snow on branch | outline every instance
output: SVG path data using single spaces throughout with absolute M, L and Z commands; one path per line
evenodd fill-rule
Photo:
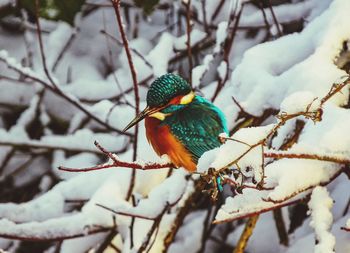
M 347 28 L 349 20 L 347 9 L 350 8 L 350 2 L 345 0 L 332 1 L 328 9 L 319 16 L 311 21 L 300 33 L 295 33 L 267 43 L 260 44 L 246 51 L 241 62 L 233 72 L 231 82 L 233 87 L 225 89 L 228 92 L 221 95 L 227 99 L 229 95 L 234 94 L 237 100 L 244 103 L 246 111 L 254 115 L 261 115 L 264 109 L 269 108 L 279 109 L 282 101 L 294 92 L 307 91 L 312 92 L 315 97 L 322 97 L 329 89 L 329 84 L 333 82 L 346 74 L 346 72 L 338 68 L 334 63 L 334 59 L 337 58 L 343 44 L 350 36 L 350 32 Z M 342 95 L 339 92 L 332 102 L 340 105 L 346 103 L 348 96 L 348 91 L 344 90 Z
M 313 9 L 317 6 L 317 1 L 311 0 L 290 4 L 286 4 L 275 6 L 274 5 L 273 10 L 279 23 L 287 23 L 295 21 L 299 19 L 302 19 L 308 16 Z M 256 11 L 249 15 L 244 15 L 241 20 L 240 25 L 243 26 L 254 26 L 258 27 L 264 24 L 263 14 L 262 16 L 260 11 Z M 269 8 L 265 8 L 262 10 L 266 15 L 266 19 L 269 24 L 273 24 L 274 20 L 273 21 L 273 16 Z
M 310 210 L 311 218 L 310 226 L 314 228 L 317 242 L 314 252 L 317 253 L 327 253 L 334 252 L 335 244 L 335 238 L 330 232 L 331 227 L 333 222 L 332 214 L 330 210 L 333 205 L 333 201 L 330 197 L 327 189 L 319 186 L 313 189 L 310 200 L 308 204 Z
M 8 52 L 4 50 L 0 50 L 0 61 L 4 62 L 7 66 L 9 68 L 29 79 L 38 83 L 42 85 L 67 101 L 73 105 L 90 118 L 104 126 L 108 129 L 116 132 L 120 134 L 130 136 L 130 134 L 125 133 L 118 129 L 108 124 L 101 119 L 90 111 L 87 106 L 83 104 L 76 98 L 72 94 L 67 94 L 61 89 L 59 85 L 56 84 L 56 79 L 50 79 L 55 83 L 54 87 L 50 82 L 50 80 L 35 72 L 31 69 L 27 67 L 23 67 L 22 65 L 17 62 L 15 58 L 9 57 Z
M 348 219 L 345 226 L 341 228 L 344 230 L 348 232 L 350 232 L 350 219 Z
M 262 188 L 243 189 L 242 195 L 227 198 L 226 203 L 219 211 L 216 217 L 216 222 L 228 221 L 266 211 L 292 203 L 303 197 L 302 193 L 320 185 L 326 185 L 335 179 L 346 167 L 341 168 L 337 165 L 324 163 L 325 161 L 348 165 L 348 157 L 343 155 L 341 159 L 327 154 L 324 150 L 321 156 L 306 153 L 301 153 L 292 158 L 301 158 L 297 160 L 290 160 L 287 156 L 280 160 L 274 160 L 266 165 L 261 157 L 268 158 L 278 158 L 278 154 L 285 154 L 280 151 L 275 156 L 271 153 L 265 153 L 263 149 L 257 149 L 258 146 L 265 146 L 271 137 L 290 120 L 302 116 L 315 122 L 319 122 L 316 126 L 312 125 L 314 132 L 318 132 L 317 126 L 324 132 L 324 126 L 331 127 L 328 133 L 337 132 L 337 138 L 343 138 L 346 134 L 346 127 L 343 132 L 339 132 L 339 124 L 348 123 L 343 121 L 344 117 L 339 117 L 340 122 L 334 121 L 334 117 L 329 117 L 335 110 L 346 114 L 348 119 L 347 112 L 336 108 L 323 106 L 326 102 L 350 83 L 348 78 L 340 84 L 333 85 L 328 93 L 321 100 L 308 98 L 304 101 L 309 101 L 307 105 L 302 105 L 296 109 L 292 106 L 285 106 L 290 102 L 284 102 L 284 111 L 277 116 L 278 123 L 264 127 L 258 127 L 246 129 L 241 129 L 234 134 L 235 139 L 226 138 L 227 142 L 221 147 L 206 154 L 200 161 L 200 168 L 213 168 L 217 170 L 214 174 L 214 178 L 220 176 L 224 179 L 228 177 L 235 182 L 235 187 L 250 185 L 249 181 L 245 182 L 250 177 L 257 178 L 255 170 L 265 177 L 261 184 Z M 315 138 L 302 138 L 287 152 L 293 152 L 293 149 L 312 152 L 311 146 L 318 142 Z M 232 172 L 239 170 L 242 176 L 238 178 L 226 173 L 227 169 L 233 166 Z M 318 146 L 327 148 L 330 144 L 322 140 Z M 339 152 L 344 152 L 348 150 L 348 146 L 344 146 Z M 305 107 L 305 112 L 298 109 Z M 251 168 L 249 173 L 245 168 Z M 208 176 L 213 176 L 208 171 Z M 292 107 L 293 111 L 287 110 Z
M 67 151 L 79 152 L 100 153 L 93 147 L 92 143 L 97 139 L 104 143 L 107 147 L 112 149 L 117 153 L 125 148 L 122 144 L 124 137 L 117 137 L 111 138 L 111 134 L 97 133 L 93 133 L 90 129 L 77 130 L 74 134 L 65 136 L 55 135 L 44 136 L 39 140 L 34 140 L 30 139 L 27 135 L 23 133 L 21 134 L 17 131 L 13 130 L 8 132 L 3 129 L 0 129 L 0 146 L 9 146 L 26 149 L 62 150 Z
M 78 214 L 72 217 L 64 217 L 43 221 L 45 222 L 30 222 L 21 224 L 17 224 L 13 222 L 6 219 L 0 219 L 0 237 L 11 239 L 36 241 L 59 240 L 70 239 L 78 237 L 83 237 L 89 235 L 104 232 L 106 232 L 114 228 L 112 226 L 108 227 L 104 227 L 97 223 L 89 223 L 89 216 Z
M 273 151 L 271 152 L 265 152 L 264 155 L 265 158 L 284 159 L 282 158 L 295 159 L 306 159 L 324 161 L 332 162 L 340 164 L 350 164 L 350 159 L 347 155 L 341 154 L 333 154 L 335 155 L 329 154 L 325 154 L 319 153 L 321 154 L 313 153 L 306 153 L 308 154 L 286 151 Z

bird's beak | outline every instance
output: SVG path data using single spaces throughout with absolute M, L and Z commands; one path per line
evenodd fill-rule
M 147 106 L 147 107 L 134 118 L 124 129 L 123 132 L 125 132 L 129 129 L 134 126 L 139 122 L 149 115 L 157 111 L 153 108 L 152 109 Z

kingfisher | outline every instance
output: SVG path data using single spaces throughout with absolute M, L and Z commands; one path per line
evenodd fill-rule
M 200 157 L 207 151 L 219 147 L 222 143 L 219 136 L 222 132 L 228 134 L 227 124 L 224 115 L 220 109 L 204 98 L 196 94 L 191 88 L 187 81 L 178 75 L 170 73 L 158 77 L 151 85 L 146 96 L 147 107 L 129 123 L 123 131 L 126 131 L 145 118 L 145 124 L 146 134 L 148 141 L 159 156 L 166 154 L 176 167 L 182 167 L 191 172 L 196 171 L 197 164 Z

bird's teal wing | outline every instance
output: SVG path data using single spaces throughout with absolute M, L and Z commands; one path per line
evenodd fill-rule
M 219 134 L 225 132 L 227 133 L 226 121 L 221 111 L 208 101 L 200 97 L 196 97 L 195 101 L 182 110 L 165 119 L 165 123 L 169 126 L 172 133 L 186 148 L 191 154 L 195 162 L 207 151 L 215 148 L 221 145 L 219 138 Z

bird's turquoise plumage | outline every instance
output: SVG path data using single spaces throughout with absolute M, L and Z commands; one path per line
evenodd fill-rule
M 146 134 L 148 139 L 156 152 L 160 155 L 167 154 L 173 163 L 179 167 L 181 166 L 190 171 L 195 171 L 198 160 L 205 152 L 220 146 L 219 134 L 228 132 L 225 118 L 221 110 L 207 100 L 200 96 L 193 93 L 190 86 L 184 79 L 177 75 L 173 74 L 166 74 L 153 81 L 147 94 L 147 106 L 125 129 L 127 130 L 141 120 L 145 118 Z
M 187 105 L 181 105 L 169 116 L 162 121 L 161 125 L 168 125 L 172 134 L 180 141 L 191 154 L 195 162 L 197 162 L 204 152 L 215 148 L 221 145 L 219 138 L 220 133 L 228 133 L 225 117 L 221 111 L 214 105 L 205 99 L 196 95 L 192 102 Z M 166 112 L 170 110 L 162 110 Z
M 183 78 L 179 76 L 174 74 L 168 73 L 156 79 L 151 85 L 148 91 L 147 96 L 147 102 L 148 106 L 153 107 L 160 107 L 165 105 L 175 96 L 181 95 L 185 95 L 191 91 L 191 89 L 187 82 Z

